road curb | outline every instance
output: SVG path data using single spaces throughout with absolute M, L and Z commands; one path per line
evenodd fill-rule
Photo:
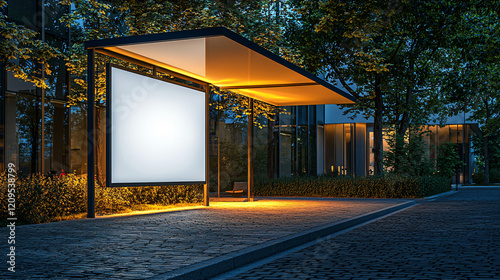
M 332 223 L 306 231 L 298 233 L 279 239 L 270 241 L 250 247 L 205 261 L 152 277 L 147 279 L 156 280 L 161 280 L 165 279 L 174 280 L 185 280 L 206 279 L 223 273 L 292 248 L 314 240 L 357 225 L 382 216 L 392 213 L 414 205 L 416 201 L 409 201 L 400 204 L 337 222 Z
M 460 191 L 451 190 L 447 192 L 446 192 L 431 196 L 423 198 L 426 201 L 432 201 L 437 199 L 440 198 L 446 197 L 456 193 Z

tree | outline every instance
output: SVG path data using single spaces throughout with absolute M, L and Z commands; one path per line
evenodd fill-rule
M 492 135 L 490 140 L 488 144 L 488 153 L 489 157 L 490 171 L 494 169 L 500 170 L 500 130 L 496 135 Z M 483 152 L 483 145 L 484 147 L 483 139 L 478 136 L 475 133 L 472 137 L 472 145 L 474 149 L 477 162 L 478 166 L 484 171 L 485 159 Z
M 145 34 L 176 31 L 215 26 L 224 26 L 275 52 L 279 51 L 282 40 L 276 14 L 271 15 L 270 10 L 273 6 L 271 1 L 205 1 L 201 0 L 189 1 L 161 1 L 153 0 L 141 1 L 115 0 L 107 2 L 79 0 L 64 0 L 63 4 L 74 5 L 73 11 L 62 19 L 68 26 L 73 28 L 73 33 L 74 44 L 66 55 L 67 65 L 72 74 L 78 78 L 74 79 L 72 87 L 73 91 L 70 100 L 72 105 L 86 100 L 86 52 L 83 47 L 83 42 L 87 40 Z M 248 114 L 248 98 L 229 91 L 222 91 L 216 88 L 212 88 L 211 107 L 217 111 L 213 116 L 216 120 L 220 120 L 227 116 L 224 111 L 230 110 L 230 115 L 238 121 L 245 119 Z M 104 66 L 107 59 L 98 55 L 97 60 L 96 103 L 96 128 L 100 127 L 100 111 L 105 103 L 105 79 Z M 274 115 L 278 112 L 274 106 L 256 101 L 254 107 L 255 120 L 259 120 L 258 116 L 264 116 L 269 119 L 274 119 Z M 115 60 L 114 62 L 132 68 L 139 66 Z M 96 156 L 98 163 L 101 156 L 98 151 Z M 102 172 L 98 168 L 97 173 L 99 179 Z M 102 145 L 101 140 L 97 138 L 97 145 Z M 262 127 L 262 123 L 257 121 L 257 126 Z M 166 78 L 174 78 L 167 75 L 161 75 Z M 236 65 L 228 65 L 228 67 L 239 67 Z
M 438 155 L 436 160 L 437 174 L 440 176 L 445 177 L 451 179 L 452 175 L 462 168 L 464 164 L 461 160 L 457 152 L 457 145 L 450 142 L 446 142 L 439 145 L 438 150 Z
M 478 65 L 473 72 L 480 73 L 482 69 L 482 75 L 476 76 L 477 85 L 474 90 L 478 91 L 473 98 L 468 100 L 471 107 L 470 111 L 473 115 L 469 118 L 479 124 L 479 128 L 476 133 L 482 143 L 480 153 L 483 157 L 484 161 L 485 184 L 489 184 L 490 180 L 490 160 L 491 156 L 490 151 L 490 146 L 499 135 L 500 133 L 500 85 L 499 81 L 500 69 L 498 64 L 494 66 L 490 64 L 482 67 Z
M 378 4 L 383 8 L 386 4 L 375 1 L 364 1 L 360 2 L 350 1 L 328 1 L 324 2 L 308 1 L 290 1 L 297 12 L 296 17 L 290 23 L 288 29 L 288 40 L 295 43 L 295 47 L 303 59 L 303 65 L 311 72 L 321 74 L 332 83 L 341 85 L 350 93 L 358 99 L 357 105 L 364 108 L 365 115 L 373 115 L 375 119 L 375 152 L 375 173 L 379 174 L 382 170 L 381 157 L 382 145 L 382 138 L 383 86 L 381 78 L 388 69 L 388 62 L 380 55 L 381 49 L 375 45 L 382 36 L 388 22 L 386 17 L 379 17 Z
M 441 82 L 436 76 L 446 65 L 446 54 L 445 50 L 447 37 L 455 31 L 454 26 L 460 19 L 459 15 L 468 9 L 466 4 L 448 1 L 442 2 L 426 0 L 412 1 L 380 1 L 376 0 L 350 1 L 331 0 L 326 2 L 292 1 L 298 12 L 297 18 L 289 30 L 290 37 L 304 59 L 304 63 L 310 71 L 323 74 L 329 81 L 341 85 L 359 100 L 349 111 L 374 117 L 374 135 L 375 173 L 382 173 L 382 131 L 384 126 L 396 129 L 395 141 L 402 141 L 410 126 L 425 123 L 433 113 L 439 112 L 443 107 L 439 101 L 437 91 Z M 396 162 L 405 154 L 398 149 L 403 145 L 396 145 Z
M 435 172 L 434 161 L 429 159 L 429 154 L 428 147 L 424 139 L 428 132 L 420 126 L 410 126 L 407 135 L 406 134 L 402 140 L 400 135 L 395 130 L 391 131 L 394 135 L 388 138 L 389 151 L 384 151 L 384 168 L 387 172 L 399 175 L 418 176 L 430 176 Z
M 40 34 L 26 27 L 8 19 L 4 12 L 8 6 L 6 0 L 0 0 L 0 64 L 2 64 L 5 70 L 12 73 L 14 77 L 32 84 L 37 88 L 48 89 L 47 81 L 52 73 L 52 68 L 48 65 L 50 60 L 61 56 L 60 51 L 41 40 Z M 30 162 L 30 166 L 21 166 L 22 169 L 32 172 L 36 172 L 37 168 L 37 159 L 38 151 L 41 146 L 43 152 L 44 140 L 39 141 L 39 132 L 44 126 L 40 127 L 39 112 L 44 112 L 44 102 L 38 103 L 38 97 L 31 100 L 20 97 L 17 104 L 19 108 L 18 113 L 21 117 L 19 123 L 19 134 L 26 139 L 20 143 L 20 151 L 19 155 L 20 161 L 25 163 Z M 42 94 L 42 101 L 44 97 Z
M 475 131 L 481 143 L 479 152 L 484 161 L 485 184 L 489 184 L 490 162 L 490 146 L 500 133 L 500 53 L 498 49 L 500 42 L 500 26 L 498 21 L 500 6 L 500 1 L 490 1 L 471 7 L 467 13 L 462 13 L 460 23 L 457 27 L 458 31 L 449 41 L 449 56 L 452 63 L 445 75 L 442 93 L 449 108 L 447 114 L 452 115 L 465 110 L 471 114 L 469 120 L 477 122 L 479 127 Z

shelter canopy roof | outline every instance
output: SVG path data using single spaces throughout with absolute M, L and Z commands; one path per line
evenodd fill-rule
M 86 42 L 86 48 L 93 48 L 100 52 L 126 57 L 175 72 L 222 88 L 229 89 L 244 95 L 278 106 L 329 104 L 349 104 L 355 101 L 354 97 L 297 66 L 272 53 L 241 36 L 225 28 L 217 27 L 194 30 L 96 40 Z

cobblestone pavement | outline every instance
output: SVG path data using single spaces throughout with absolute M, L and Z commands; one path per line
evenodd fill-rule
M 195 210 L 173 212 L 150 215 L 78 220 L 37 225 L 20 226 L 16 228 L 16 260 L 15 273 L 7 271 L 8 265 L 4 260 L 0 273 L 0 279 L 28 279 L 32 278 L 55 279 L 143 279 L 223 255 L 230 252 L 330 223 L 402 203 L 408 200 L 344 199 L 261 199 L 255 202 L 225 202 L 211 203 L 212 207 Z M 1 228 L 0 233 L 0 251 L 6 261 L 9 252 L 7 243 L 9 232 L 7 228 Z
M 426 202 L 329 239 L 243 273 L 231 279 L 360 279 L 500 279 L 500 188 L 464 189 L 453 195 L 431 202 Z

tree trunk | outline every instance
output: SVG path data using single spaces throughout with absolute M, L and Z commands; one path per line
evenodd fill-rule
M 489 132 L 488 126 L 486 126 L 484 131 L 482 131 L 483 139 L 483 150 L 485 163 L 484 172 L 485 178 L 485 182 L 484 180 L 485 185 L 489 185 L 489 173 L 490 169 L 489 158 L 489 144 L 490 136 L 488 136 L 488 132 Z M 491 111 L 487 99 L 483 99 L 486 116 L 486 122 L 484 123 L 488 124 L 491 119 Z
M 217 191 L 218 197 L 220 197 L 221 181 L 221 164 L 220 147 L 221 143 L 220 134 L 220 123 L 219 125 L 220 119 L 220 112 L 217 112 L 214 127 L 217 137 Z
M 485 179 L 484 181 L 485 185 L 489 185 L 489 171 L 490 167 L 489 160 L 489 137 L 487 136 L 483 136 L 483 150 L 485 162 L 484 173 Z
M 395 165 L 394 167 L 396 172 L 399 172 L 402 167 L 402 162 L 404 155 L 405 157 L 404 150 L 404 144 L 406 132 L 408 131 L 410 124 L 410 113 L 409 108 L 412 101 L 413 89 L 413 81 L 410 77 L 410 79 L 411 82 L 406 86 L 405 101 L 403 105 L 403 110 L 401 119 L 397 128 L 397 133 L 395 145 Z M 409 69 L 410 76 L 414 73 L 415 69 L 414 64 L 414 60 L 410 58 L 409 65 Z
M 31 128 L 31 134 L 30 145 L 31 143 L 30 152 L 30 162 L 31 168 L 30 172 L 33 173 L 37 173 L 37 169 L 38 147 L 38 122 L 34 121 L 34 123 L 32 127 Z
M 380 175 L 383 171 L 383 132 L 382 128 L 383 108 L 383 102 L 381 86 L 381 79 L 380 74 L 375 74 L 375 104 L 374 127 L 374 171 L 375 175 Z
M 39 114 L 38 97 L 35 97 L 35 117 L 32 124 L 31 129 L 31 148 L 30 153 L 31 173 L 35 173 L 39 172 L 43 174 L 43 170 L 39 169 L 38 166 L 38 159 L 41 158 L 43 159 L 43 154 L 38 157 L 38 153 L 39 149 L 38 150 L 39 140 L 38 142 L 39 136 L 39 123 L 38 118 Z

